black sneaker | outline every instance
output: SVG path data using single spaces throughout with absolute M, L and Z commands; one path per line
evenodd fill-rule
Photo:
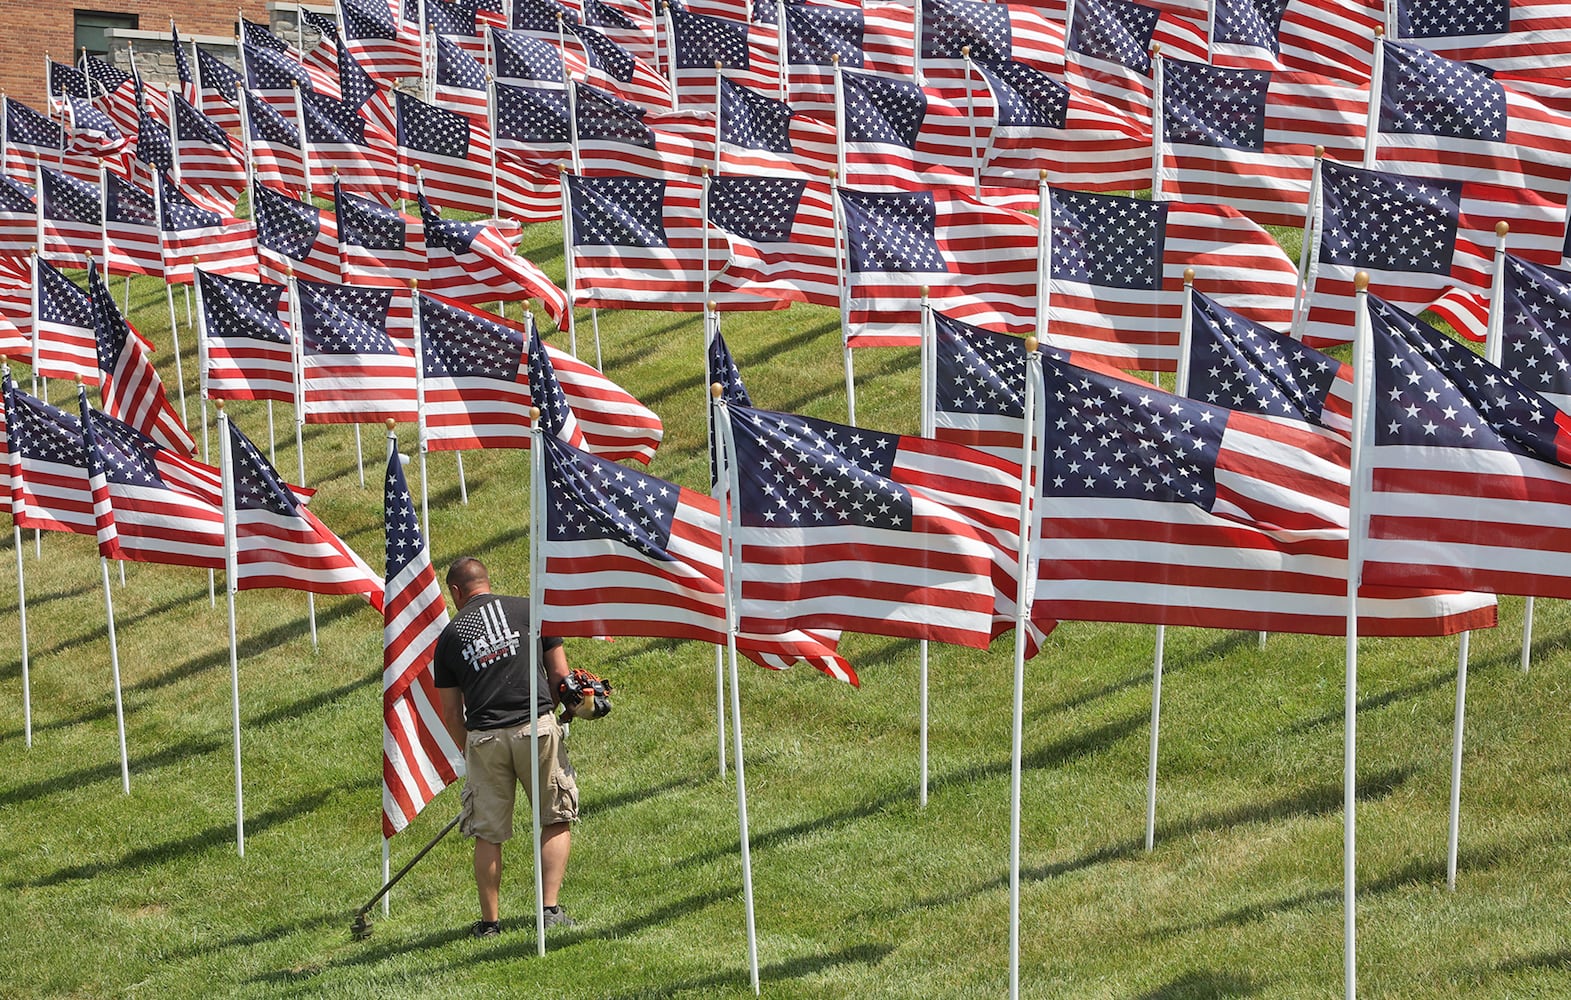
M 497 937 L 500 933 L 500 921 L 492 921 L 478 920 L 471 926 L 471 934 L 474 938 L 481 939 Z
M 560 905 L 544 908 L 544 926 L 548 928 L 557 926 L 569 928 L 575 926 L 575 922 Z

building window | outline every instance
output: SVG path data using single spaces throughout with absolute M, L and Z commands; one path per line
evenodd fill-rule
M 108 54 L 107 30 L 114 28 L 136 29 L 139 25 L 138 16 L 134 14 L 75 9 L 74 53 L 79 56 L 84 47 L 89 54 L 102 57 Z

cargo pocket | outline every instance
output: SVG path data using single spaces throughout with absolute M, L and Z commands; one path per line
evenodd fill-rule
M 549 814 L 554 822 L 569 822 L 577 820 L 579 811 L 579 792 L 571 772 L 558 771 L 549 778 Z

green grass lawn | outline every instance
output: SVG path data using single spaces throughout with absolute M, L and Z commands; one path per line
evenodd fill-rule
M 26 536 L 34 746 L 24 746 L 12 541 L 5 535 L 0 600 L 0 857 L 0 996 L 542 996 L 642 998 L 749 994 L 735 784 L 717 776 L 714 653 L 704 645 L 632 638 L 569 642 L 569 659 L 616 682 L 615 713 L 572 732 L 584 803 L 563 900 L 578 922 L 536 957 L 526 819 L 508 853 L 502 938 L 476 943 L 465 932 L 476 911 L 466 843 L 449 836 L 397 889 L 369 941 L 351 940 L 350 917 L 380 884 L 380 616 L 355 599 L 319 599 L 320 649 L 311 648 L 304 595 L 279 591 L 238 595 L 247 854 L 236 854 L 225 606 L 210 606 L 205 572 L 136 564 L 114 588 L 132 789 L 122 795 L 100 572 L 91 539 Z M 1027 667 L 1022 824 L 1022 994 L 1046 998 L 1333 997 L 1342 991 L 1342 639 L 1202 630 L 1168 630 L 1156 850 L 1142 847 L 1153 628 L 1065 623 Z M 932 648 L 931 801 L 918 807 L 916 644 L 849 634 L 842 647 L 863 678 L 859 692 L 803 669 L 776 675 L 742 663 L 741 692 L 762 988 L 767 997 L 996 997 L 1007 991 L 1011 649 Z M 1473 637 L 1458 891 L 1444 887 L 1456 639 L 1363 641 L 1360 654 L 1359 973 L 1365 997 L 1571 997 L 1571 811 L 1571 618 L 1562 602 L 1539 602 L 1532 672 L 1519 670 L 1522 601 L 1502 601 L 1501 628 Z M 705 487 L 701 325 L 697 316 L 658 312 L 600 315 L 604 369 L 664 417 L 668 435 L 651 471 L 694 487 Z M 527 590 L 527 454 L 468 453 L 468 506 L 460 504 L 452 456 L 430 459 L 433 560 L 481 554 L 504 591 Z M 835 315 L 797 307 L 782 313 L 726 316 L 725 333 L 759 405 L 836 419 L 846 411 Z M 381 428 L 365 428 L 366 488 L 359 485 L 351 430 L 311 426 L 304 436 L 314 509 L 375 567 L 381 567 Z M 915 351 L 859 352 L 857 413 L 866 426 L 916 428 Z M 162 375 L 175 378 L 161 285 L 135 282 L 132 320 L 158 344 Z M 450 789 L 392 844 L 395 868 L 422 846 L 458 809 Z M 560 277 L 559 229 L 533 227 L 524 248 Z M 262 404 L 233 403 L 229 412 L 255 441 L 267 440 Z M 295 469 L 289 408 L 278 409 L 278 467 Z M 196 413 L 194 336 L 181 329 L 189 404 Z M 587 321 L 578 352 L 594 358 Z

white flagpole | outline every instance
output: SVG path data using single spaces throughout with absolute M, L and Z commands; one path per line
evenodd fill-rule
M 681 111 L 677 63 L 674 51 L 674 25 L 669 5 L 665 5 L 664 10 L 665 18 L 659 20 L 666 26 L 665 36 L 668 50 L 667 55 L 667 74 L 672 86 L 672 111 Z
M 266 402 L 266 408 L 269 439 L 269 461 L 276 466 L 276 445 L 273 400 L 269 398 Z
M 412 303 L 415 364 L 417 450 L 420 464 L 422 530 L 428 543 L 430 538 L 427 475 L 426 403 L 425 394 L 423 335 L 420 303 L 419 282 L 417 278 L 410 280 Z M 389 442 L 390 448 L 394 440 L 390 435 Z
M 1018 530 L 1020 545 L 1018 559 L 1012 709 L 1010 838 L 1009 853 L 1009 1000 L 1019 1000 L 1020 869 L 1024 665 L 1027 624 L 1029 619 L 1030 581 L 1028 571 L 1030 548 L 1032 497 L 1036 456 L 1035 429 L 1035 381 L 1032 364 L 1037 360 L 1038 338 L 1029 335 L 1024 342 L 1026 371 L 1022 439 L 1022 486 Z
M 559 167 L 559 180 L 561 185 L 565 288 L 569 304 L 569 345 L 572 356 L 577 358 L 576 341 L 577 318 L 575 307 L 575 274 L 572 255 L 573 247 L 571 204 L 566 167 Z
M 294 358 L 295 400 L 295 438 L 297 457 L 297 473 L 298 485 L 304 487 L 306 483 L 305 462 L 303 446 L 303 425 L 305 421 L 304 379 L 303 362 L 303 334 L 299 304 L 298 284 L 292 267 L 286 270 L 286 279 L 290 301 L 290 314 L 292 349 Z M 319 648 L 314 592 L 307 592 L 311 639 L 314 651 Z
M 961 50 L 966 68 L 965 80 L 967 107 L 967 120 L 973 163 L 973 193 L 976 197 L 981 198 L 981 181 L 983 165 L 982 151 L 978 144 L 975 99 L 972 81 L 974 66 L 971 56 L 971 45 L 964 45 Z
M 1492 365 L 1500 366 L 1503 354 L 1504 286 L 1506 262 L 1506 240 L 1509 233 L 1509 224 L 1501 220 L 1495 227 L 1497 239 L 1494 256 L 1494 269 L 1492 277 L 1485 351 L 1485 357 Z M 1531 595 L 1525 599 L 1520 667 L 1525 674 L 1530 668 L 1535 600 Z
M 726 773 L 726 737 L 725 670 L 724 651 L 717 644 L 715 651 L 717 724 L 717 758 L 720 778 L 724 780 Z M 715 464 L 716 477 L 711 486 L 711 493 L 718 499 L 723 499 L 725 494 L 726 473 L 719 460 L 724 457 L 717 446 L 717 429 L 713 407 L 706 407 L 708 441 Z M 719 316 L 714 310 L 714 303 L 708 302 L 705 314 L 705 341 L 706 375 L 708 352 L 719 330 Z M 722 552 L 722 560 L 729 557 L 729 552 Z
M 208 421 L 209 382 L 207 341 L 208 337 L 204 296 L 194 268 L 201 261 L 199 256 L 193 258 L 192 284 L 196 286 L 197 315 L 198 321 L 196 326 L 199 370 L 199 392 L 202 420 L 202 454 L 204 462 L 211 464 Z
M 790 78 L 790 63 L 788 28 L 785 12 L 786 8 L 785 0 L 774 0 L 775 11 L 777 20 L 777 41 L 780 59 L 778 99 L 783 102 L 788 99 Z
M 544 494 L 544 459 L 539 407 L 532 407 L 531 417 L 530 482 L 529 585 L 530 622 L 526 639 L 528 643 L 530 723 L 530 762 L 535 794 L 530 794 L 533 843 L 533 859 L 537 954 L 544 957 L 546 950 L 543 895 L 541 797 L 544 791 L 539 782 L 539 721 L 538 708 L 541 632 L 540 623 L 543 610 L 544 576 L 539 541 L 539 524 L 543 524 L 545 515 Z
M 1382 99 L 1383 81 L 1384 47 L 1383 38 L 1384 30 L 1383 26 L 1377 26 L 1374 30 L 1375 38 L 1372 73 L 1371 77 L 1368 109 L 1366 119 L 1366 131 L 1362 162 L 1363 169 L 1375 169 L 1379 143 L 1379 118 Z
M 700 209 L 701 229 L 704 246 L 703 253 L 703 283 L 702 288 L 703 300 L 706 306 L 706 312 L 713 311 L 715 303 L 711 299 L 711 271 L 709 210 L 710 206 L 711 172 L 709 166 L 705 165 L 701 169 Z
M 390 840 L 383 836 L 381 845 L 382 861 L 382 881 L 385 886 L 390 880 Z M 384 917 L 388 916 L 390 911 L 390 891 L 384 893 L 381 901 L 382 905 L 382 912 Z
M 121 682 L 108 558 L 101 556 L 102 579 L 106 608 L 117 732 L 121 764 L 123 793 L 129 795 L 130 789 Z
M 486 84 L 488 104 L 488 122 L 491 129 L 493 138 L 491 150 L 490 167 L 493 201 L 493 217 L 501 218 L 499 165 L 500 151 L 500 136 L 496 130 L 497 114 L 496 85 L 493 77 L 489 71 L 486 76 Z M 488 67 L 490 50 L 489 41 L 491 32 L 487 33 Z
M 933 437 L 936 432 L 936 330 L 928 287 L 923 285 L 921 304 L 921 338 L 919 372 L 920 394 L 920 430 L 923 437 Z M 921 639 L 918 646 L 919 686 L 919 807 L 926 807 L 929 792 L 929 640 Z
M 313 181 L 305 114 L 304 116 L 302 93 L 298 79 L 294 85 L 295 99 L 304 184 L 304 200 L 309 203 L 312 199 Z
M 914 0 L 914 36 L 912 70 L 912 81 L 919 86 L 925 85 L 925 78 L 921 68 L 923 51 L 923 20 L 924 16 L 922 0 Z
M 1214 64 L 1215 27 L 1216 0 L 1208 0 L 1206 12 L 1205 28 L 1207 53 L 1205 60 L 1207 64 Z M 1065 31 L 1069 30 L 1067 25 Z
M 1353 430 L 1350 459 L 1349 536 L 1345 645 L 1344 738 L 1344 987 L 1347 1000 L 1356 998 L 1356 758 L 1358 588 L 1361 572 L 1365 476 L 1363 451 L 1369 426 L 1373 376 L 1372 341 L 1367 304 L 1368 274 L 1360 271 L 1354 278 L 1357 297 L 1354 350 L 1355 388 Z
M 357 465 L 359 484 L 363 489 L 366 485 L 363 460 L 363 453 L 361 429 L 360 424 L 354 423 L 354 428 L 355 448 L 357 460 Z
M 1044 340 L 1050 339 L 1048 332 L 1051 297 L 1051 229 L 1052 205 L 1048 182 L 1048 170 L 1044 168 L 1039 171 L 1039 207 L 1038 211 L 1039 225 L 1037 265 L 1038 308 L 1036 318 L 1037 337 Z
M 1152 175 L 1151 200 L 1158 201 L 1162 199 L 1162 166 L 1164 147 L 1162 135 L 1165 128 L 1165 117 L 1163 113 L 1164 87 L 1164 61 L 1162 57 L 1160 43 L 1154 43 L 1152 47 L 1153 101 L 1152 108 Z
M 1314 250 L 1322 225 L 1323 169 L 1325 146 L 1315 146 L 1315 157 L 1302 237 L 1299 259 L 1300 280 L 1295 287 L 1291 336 L 1301 341 L 1304 337 L 1319 268 L 1319 256 Z
M 850 292 L 849 283 L 849 242 L 837 175 L 831 172 L 831 183 L 833 198 L 833 215 L 835 228 L 836 262 L 844 369 L 847 399 L 847 423 L 856 426 L 854 365 L 849 339 Z
M 746 800 L 745 769 L 743 753 L 736 643 L 738 619 L 733 558 L 732 523 L 735 515 L 734 503 L 721 503 L 722 582 L 726 598 L 727 633 L 727 659 L 729 664 L 733 746 L 740 835 L 739 842 L 742 861 L 746 934 L 751 984 L 755 996 L 760 993 L 757 939 L 750 853 L 750 838 Z M 733 501 L 740 496 L 738 468 L 728 457 L 736 453 L 720 385 L 714 384 L 711 388 L 713 419 L 726 461 L 720 464 L 727 472 L 726 484 Z
M 235 598 L 237 588 L 237 534 L 236 529 L 233 461 L 228 417 L 224 409 L 224 400 L 216 400 L 221 467 L 222 494 L 225 529 L 226 565 L 226 593 L 228 613 L 229 655 L 231 670 L 231 689 L 237 853 L 244 857 L 244 822 L 237 645 L 236 636 Z
M 1157 625 L 1153 661 L 1152 701 L 1146 797 L 1145 849 L 1148 853 L 1154 849 L 1161 700 L 1165 651 L 1165 625 Z M 1190 371 L 1189 359 L 1191 348 L 1194 268 L 1186 268 L 1184 275 L 1184 290 L 1175 383 L 1176 395 L 1187 396 Z
M 1447 889 L 1453 892 L 1456 887 L 1456 881 L 1459 839 L 1461 778 L 1467 674 L 1471 631 L 1464 631 L 1460 635 L 1454 717 L 1447 856 Z
M 567 87 L 567 97 L 569 108 L 570 141 L 574 171 L 581 175 L 583 171 L 577 120 L 576 82 L 569 79 Z M 596 367 L 603 368 L 598 323 L 598 307 L 591 307 L 590 314 L 595 349 Z M 576 338 L 571 338 L 574 348 L 573 353 L 576 358 Z M 566 232 L 566 220 L 564 215 L 564 235 Z
M 468 506 L 467 485 L 465 475 L 463 459 L 461 450 L 455 450 L 454 452 L 461 504 Z

